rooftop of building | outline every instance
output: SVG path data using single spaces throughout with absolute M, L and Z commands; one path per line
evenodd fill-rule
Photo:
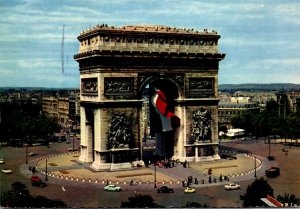
M 165 26 L 161 25 L 127 25 L 119 27 L 113 26 L 109 26 L 106 24 L 99 24 L 97 25 L 89 28 L 82 31 L 80 34 L 79 38 L 82 36 L 91 35 L 95 33 L 96 32 L 102 31 L 113 32 L 141 32 L 156 33 L 177 34 L 181 34 L 200 35 L 218 35 L 217 31 L 213 30 L 203 29 L 203 31 L 199 31 L 194 29 L 181 28 Z
M 229 102 L 219 102 L 219 103 L 218 107 L 221 108 L 249 108 L 258 107 L 258 104 L 257 103 L 249 102 L 241 102 L 237 103 Z

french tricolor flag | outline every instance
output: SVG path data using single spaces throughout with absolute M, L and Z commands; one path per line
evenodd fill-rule
M 159 115 L 161 119 L 162 123 L 162 131 L 164 132 L 173 130 L 172 123 L 171 124 L 171 119 L 174 115 L 177 119 L 177 116 L 175 115 L 167 109 L 167 102 L 166 97 L 162 91 L 158 89 L 155 88 L 156 93 L 152 96 L 151 101 L 152 105 L 154 106 L 156 111 Z

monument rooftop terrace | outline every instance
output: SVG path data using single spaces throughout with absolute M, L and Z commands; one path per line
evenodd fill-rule
M 79 53 L 74 56 L 76 60 L 91 56 L 97 56 L 111 54 L 124 56 L 126 54 L 132 56 L 137 52 L 137 56 L 143 56 L 151 54 L 151 56 L 155 56 L 156 53 L 161 54 L 167 53 L 169 55 L 177 56 L 180 54 L 188 55 L 190 58 L 195 56 L 198 57 L 208 56 L 214 58 L 223 59 L 224 55 L 219 53 L 218 46 L 218 41 L 220 37 L 216 31 L 209 31 L 206 29 L 202 32 L 192 29 L 185 29 L 172 27 L 162 26 L 143 25 L 139 26 L 128 26 L 118 27 L 103 25 L 97 25 L 80 33 L 78 39 L 80 42 Z
M 203 35 L 215 35 L 219 36 L 215 30 L 209 31 L 207 28 L 202 31 L 195 30 L 193 29 L 179 28 L 166 26 L 150 25 L 145 25 L 123 26 L 121 27 L 109 26 L 105 24 L 101 24 L 100 26 L 99 24 L 83 31 L 82 31 L 78 37 L 79 40 L 83 38 L 88 35 L 91 35 L 100 31 L 107 32 L 136 32 L 160 33 L 171 34 L 176 34 Z

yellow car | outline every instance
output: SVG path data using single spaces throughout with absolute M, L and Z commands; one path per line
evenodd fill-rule
M 184 189 L 184 193 L 188 193 L 186 194 L 190 193 L 194 193 L 197 191 L 193 188 L 188 187 Z

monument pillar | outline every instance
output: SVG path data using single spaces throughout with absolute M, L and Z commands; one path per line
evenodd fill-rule
M 87 155 L 86 162 L 93 162 L 93 156 L 94 152 L 93 145 L 93 123 L 90 121 L 86 121 L 86 130 L 87 146 Z
M 81 145 L 81 151 L 79 160 L 85 162 L 93 162 L 93 126 L 93 122 L 87 115 L 87 111 L 85 107 L 82 107 L 80 108 L 81 112 L 81 142 L 80 147 Z

